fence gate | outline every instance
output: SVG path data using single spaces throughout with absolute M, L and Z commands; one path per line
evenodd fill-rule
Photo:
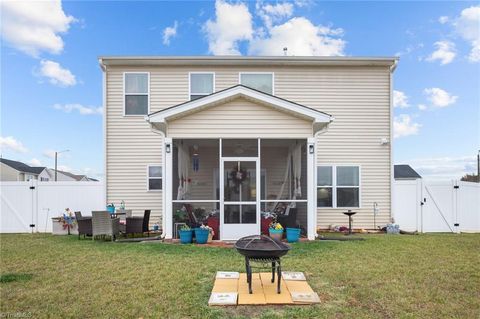
M 0 217 L 0 233 L 50 232 L 52 231 L 52 225 L 51 218 L 61 216 L 67 207 L 72 211 L 81 211 L 85 215 L 90 215 L 92 210 L 101 210 L 105 209 L 104 189 L 103 183 L 97 182 L 43 182 L 31 181 L 29 182 L 0 182 L 0 189 L 1 206 Z
M 480 232 L 480 184 L 468 182 L 455 181 L 423 181 L 421 179 L 412 181 L 395 181 L 394 190 L 394 213 L 395 221 L 399 224 L 401 229 L 410 231 L 431 232 Z

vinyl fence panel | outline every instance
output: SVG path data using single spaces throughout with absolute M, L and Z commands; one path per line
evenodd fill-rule
M 394 188 L 394 205 L 393 209 L 395 220 L 400 226 L 401 229 L 410 231 L 415 230 L 422 232 L 480 232 L 480 184 L 478 183 L 455 181 L 427 181 L 419 179 L 414 181 L 395 181 Z
M 30 224 L 33 224 L 34 216 L 34 196 L 32 190 L 30 189 L 31 183 L 29 182 L 1 182 L 0 185 L 1 210 L 0 215 L 0 233 L 8 233 L 27 232 L 31 231 Z
M 463 182 L 459 182 L 458 185 L 459 186 L 457 200 L 457 205 L 458 209 L 457 212 L 462 212 L 458 215 L 458 219 L 459 227 L 461 232 L 480 232 L 480 183 Z
M 105 209 L 104 184 L 99 182 L 56 182 L 52 181 L 46 182 L 41 182 L 34 181 L 30 182 L 0 182 L 1 209 L 0 216 L 0 233 L 17 233 L 33 231 L 38 232 L 52 232 L 52 223 L 51 218 L 61 216 L 68 207 L 72 212 L 80 211 L 85 215 L 91 215 L 91 211 Z M 35 225 L 31 229 L 30 225 Z
M 420 210 L 421 194 L 421 189 L 422 185 L 421 180 L 407 180 L 403 181 L 395 181 L 393 196 L 394 208 L 394 219 L 397 224 L 401 225 L 402 230 L 411 231 L 421 231 L 421 214 Z

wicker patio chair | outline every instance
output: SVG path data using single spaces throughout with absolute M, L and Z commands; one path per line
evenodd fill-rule
M 126 230 L 125 235 L 131 234 L 142 233 L 147 233 L 149 237 L 149 219 L 151 211 L 152 210 L 145 210 L 144 215 L 143 217 L 127 217 L 126 220 Z
M 106 235 L 110 236 L 112 241 L 116 238 L 119 233 L 119 218 L 113 218 L 112 220 L 110 213 L 107 211 L 92 211 L 92 229 L 93 231 L 92 233 L 94 241 L 96 236 L 104 236 Z
M 92 236 L 92 217 L 82 216 L 81 212 L 80 211 L 76 211 L 75 213 L 75 217 L 77 222 L 78 230 L 78 239 L 80 239 L 80 236 L 83 235 L 85 239 L 85 236 Z

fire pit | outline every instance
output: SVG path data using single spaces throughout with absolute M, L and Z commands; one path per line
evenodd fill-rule
M 244 255 L 245 257 L 247 280 L 249 287 L 249 293 L 252 294 L 252 262 L 256 263 L 263 264 L 263 267 L 257 266 L 253 268 L 262 268 L 266 267 L 265 265 L 271 266 L 272 274 L 272 283 L 275 282 L 275 273 L 277 273 L 277 294 L 281 292 L 280 284 L 281 280 L 281 264 L 280 257 L 284 256 L 290 250 L 290 246 L 284 243 L 274 240 L 269 237 L 261 235 L 254 235 L 241 238 L 234 245 L 240 254 Z

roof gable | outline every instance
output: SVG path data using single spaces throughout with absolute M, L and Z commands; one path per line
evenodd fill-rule
M 215 106 L 235 99 L 241 97 L 251 101 L 265 105 L 282 112 L 288 113 L 296 117 L 302 118 L 313 122 L 314 129 L 315 133 L 325 126 L 333 120 L 332 116 L 328 114 L 306 106 L 293 102 L 241 85 L 237 85 L 224 90 L 219 91 L 204 97 L 177 105 L 171 107 L 166 109 L 149 114 L 146 118 L 147 121 L 157 126 L 165 133 L 167 122 L 180 118 L 192 113 L 201 111 L 203 109 Z
M 394 165 L 394 178 L 397 179 L 417 179 L 422 177 L 410 166 L 408 165 Z

